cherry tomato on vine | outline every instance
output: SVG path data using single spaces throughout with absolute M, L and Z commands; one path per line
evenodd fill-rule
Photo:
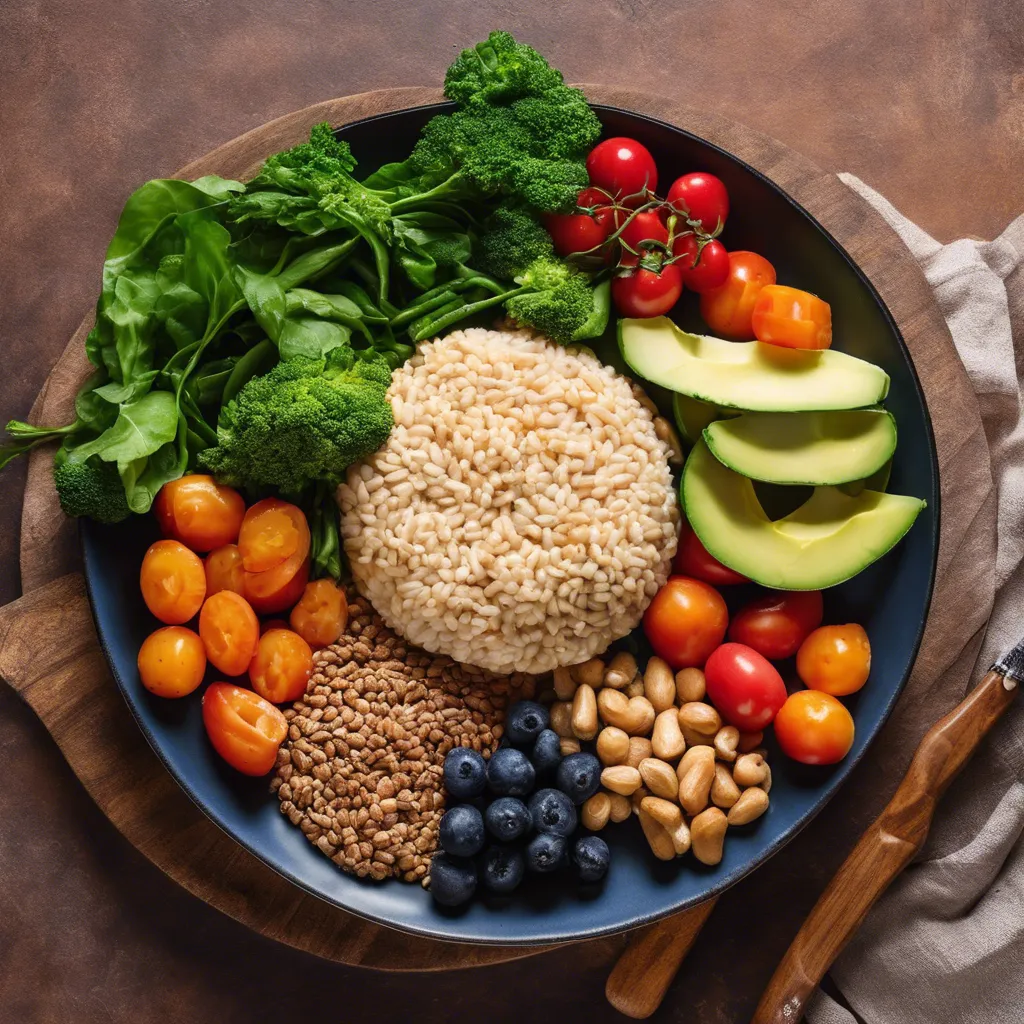
M 591 185 L 604 190 L 620 200 L 630 197 L 636 197 L 635 201 L 642 201 L 639 195 L 645 188 L 652 193 L 657 190 L 658 174 L 653 156 L 644 146 L 635 140 L 623 137 L 615 137 L 599 143 L 588 155 L 586 165 Z
M 224 760 L 237 770 L 247 775 L 260 776 L 267 774 L 274 766 L 279 748 L 287 735 L 288 725 L 283 713 L 271 703 L 250 690 L 229 683 L 214 683 L 209 686 L 203 695 L 202 708 L 204 726 L 213 747 Z
M 814 765 L 834 764 L 844 758 L 852 746 L 855 734 L 854 721 L 848 709 L 832 695 L 814 690 L 803 690 L 790 695 L 775 718 L 774 727 L 776 739 L 783 752 L 792 759 L 805 764 Z
M 832 338 L 832 320 L 830 305 L 811 293 L 791 287 L 772 284 L 762 288 L 753 307 L 752 318 L 752 331 L 759 342 L 788 348 L 818 350 L 830 348 Z
M 199 619 L 199 631 L 209 662 L 226 675 L 239 676 L 247 670 L 256 650 L 259 637 L 259 625 L 255 612 L 245 599 L 232 591 L 224 590 L 208 598 L 204 604 Z
M 262 697 L 276 704 L 294 701 L 305 694 L 308 681 L 313 671 L 313 657 L 310 645 L 293 630 L 276 628 L 265 631 L 259 639 L 256 652 L 249 666 L 249 675 L 252 688 Z
M 236 544 L 227 544 L 210 552 L 204 561 L 204 565 L 207 584 L 207 597 L 223 590 L 230 590 L 243 596 L 245 595 L 245 574 L 240 551 Z
M 656 653 L 674 669 L 703 666 L 711 653 L 722 643 L 727 627 L 728 615 L 725 603 L 718 591 L 702 581 L 682 576 L 672 576 L 656 594 L 643 618 L 644 631 Z
M 700 302 L 701 315 L 713 333 L 734 340 L 753 340 L 752 314 L 759 293 L 766 285 L 774 284 L 776 279 L 774 267 L 760 255 L 746 251 L 734 251 L 729 253 L 729 275 L 724 284 L 703 293 Z
M 183 697 L 195 690 L 201 683 L 205 672 L 207 659 L 201 638 L 194 631 L 181 626 L 165 626 L 150 634 L 143 642 L 138 653 L 137 662 L 141 682 L 145 688 L 155 695 L 167 698 Z
M 674 571 L 680 575 L 692 577 L 715 586 L 731 585 L 749 582 L 747 578 L 724 565 L 707 552 L 702 543 L 688 523 L 683 522 L 676 555 L 673 564 Z
M 310 549 L 310 533 L 305 514 L 296 506 L 276 498 L 269 498 L 256 503 L 246 511 L 239 534 L 238 543 L 245 571 L 251 573 L 263 572 L 283 563 L 296 554 L 303 558 Z
M 146 606 L 156 618 L 167 624 L 178 625 L 188 621 L 200 610 L 206 595 L 206 579 L 202 561 L 179 541 L 169 539 L 154 542 L 145 553 L 140 570 L 140 586 Z
M 654 317 L 667 313 L 677 302 L 683 289 L 681 272 L 676 264 L 665 264 L 658 273 L 636 265 L 636 258 L 625 252 L 621 263 L 627 267 L 633 267 L 623 274 L 614 276 L 611 282 L 611 291 L 617 310 L 622 316 L 640 318 Z
M 699 221 L 704 231 L 708 233 L 715 232 L 719 225 L 724 225 L 729 211 L 729 198 L 724 183 L 714 175 L 701 172 L 695 172 L 676 178 L 669 190 L 666 200 L 675 209 L 681 213 L 688 213 L 690 219 Z
M 320 579 L 306 584 L 301 598 L 292 610 L 290 617 L 291 626 L 312 648 L 324 647 L 337 641 L 346 628 L 348 619 L 348 605 L 345 592 L 330 579 Z
M 549 214 L 544 219 L 544 223 L 551 237 L 556 253 L 564 257 L 576 253 L 587 252 L 602 245 L 613 229 L 598 217 L 587 214 Z
M 801 679 L 810 689 L 836 696 L 844 696 L 860 690 L 866 683 L 870 673 L 871 659 L 870 643 L 864 628 L 856 624 L 846 624 L 818 627 L 804 639 L 797 653 L 797 672 Z
M 729 256 L 724 246 L 716 239 L 706 243 L 697 258 L 698 244 L 697 235 L 691 232 L 676 237 L 673 243 L 673 254 L 681 258 L 678 262 L 682 275 L 684 286 L 698 293 L 702 293 L 721 286 L 729 277 Z
M 766 658 L 746 645 L 732 642 L 720 645 L 708 658 L 704 669 L 708 696 L 725 720 L 745 732 L 760 731 L 770 724 L 787 699 L 787 692 L 781 676 Z
M 668 243 L 668 230 L 656 211 L 650 210 L 635 214 L 625 225 L 619 237 L 620 242 L 631 247 L 634 251 L 640 251 L 642 241 L 651 240 L 664 244 Z
M 729 629 L 729 639 L 748 646 L 768 659 L 777 660 L 788 658 L 794 655 L 811 632 L 821 624 L 823 611 L 821 591 L 785 592 L 775 591 L 755 599 L 743 607 L 732 619 Z
M 206 552 L 237 540 L 245 510 L 244 499 L 232 488 L 219 485 L 209 475 L 191 474 L 165 484 L 157 495 L 153 507 L 164 535 L 180 541 L 196 552 Z

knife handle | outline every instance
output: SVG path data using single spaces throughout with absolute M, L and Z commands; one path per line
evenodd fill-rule
M 1013 700 L 1018 685 L 993 669 L 958 706 L 932 727 L 920 743 L 904 779 L 886 808 L 860 839 L 806 919 L 772 977 L 756 1009 L 751 1024 L 794 1024 L 802 1018 L 805 1007 L 824 975 L 881 895 L 924 844 L 939 798 L 981 741 Z

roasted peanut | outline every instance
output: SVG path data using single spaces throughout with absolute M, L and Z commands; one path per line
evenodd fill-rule
M 628 652 L 622 651 L 614 655 L 604 672 L 603 685 L 615 689 L 623 689 L 633 681 L 637 673 L 637 664 L 634 656 Z
M 748 753 L 738 757 L 733 767 L 733 777 L 737 785 L 742 788 L 757 786 L 764 782 L 767 775 L 767 766 L 762 755 L 758 753 Z
M 651 739 L 653 751 L 656 757 L 666 761 L 674 761 L 684 753 L 686 744 L 679 725 L 677 711 L 673 706 L 657 715 L 653 728 Z
M 625 763 L 629 754 L 630 738 L 626 732 L 614 726 L 607 726 L 597 735 L 596 748 L 597 756 L 605 766 L 615 765 Z
M 563 757 L 575 753 L 579 753 L 581 749 L 580 741 L 574 737 L 567 737 L 569 738 L 560 737 L 560 752 Z
M 676 690 L 674 678 L 670 667 L 665 661 L 658 657 L 651 657 L 643 675 L 644 694 L 655 709 L 656 714 L 673 707 L 676 699 Z
M 621 721 L 628 718 L 628 712 L 629 698 L 624 694 L 612 688 L 605 687 L 598 691 L 596 697 L 599 716 L 604 723 L 610 725 L 617 725 Z
M 664 861 L 673 860 L 676 856 L 674 844 L 667 830 L 659 824 L 647 813 L 641 808 L 638 812 L 641 827 L 652 851 L 657 858 Z
M 630 796 L 631 807 L 633 814 L 638 814 L 642 800 L 650 795 L 648 790 L 642 786 Z
M 736 727 L 729 725 L 719 729 L 714 738 L 713 745 L 719 759 L 730 762 L 735 761 L 737 745 L 739 740 L 739 731 Z
M 571 724 L 574 735 L 580 740 L 592 740 L 598 733 L 598 721 L 596 696 L 592 687 L 586 684 L 581 684 L 577 689 L 573 698 Z
M 668 462 L 672 465 L 679 466 L 683 464 L 683 450 L 679 436 L 673 424 L 665 418 L 660 416 L 654 416 L 655 435 L 667 445 L 669 449 Z
M 597 706 L 600 717 L 605 724 L 617 727 L 632 735 L 648 735 L 654 724 L 655 715 L 653 707 L 645 697 L 639 696 L 630 698 L 624 693 L 611 689 L 602 689 L 597 696 Z
M 598 658 L 594 658 L 575 666 L 570 670 L 578 683 L 587 685 L 596 689 L 603 685 L 605 667 L 603 662 Z
M 606 792 L 599 791 L 585 801 L 581 809 L 581 820 L 584 827 L 592 831 L 598 831 L 605 827 L 610 817 L 612 804 L 610 795 Z
M 630 799 L 620 794 L 614 793 L 609 793 L 610 807 L 610 821 L 617 823 L 622 822 L 629 818 L 632 812 L 632 805 Z
M 707 865 L 715 865 L 721 862 L 723 853 L 724 839 L 728 824 L 726 815 L 720 808 L 712 806 L 696 815 L 690 823 L 690 830 L 692 849 L 697 860 Z
M 649 815 L 667 831 L 673 842 L 673 847 L 677 856 L 685 854 L 690 847 L 691 843 L 689 829 L 678 806 L 666 800 L 655 797 L 646 797 L 641 803 L 641 810 Z
M 646 737 L 638 736 L 632 736 L 630 739 L 629 751 L 625 763 L 632 767 L 638 768 L 640 763 L 645 759 L 651 757 L 653 753 L 652 744 Z
M 701 701 L 706 697 L 706 683 L 703 671 L 697 668 L 685 668 L 676 673 L 675 680 L 678 703 L 683 704 L 690 702 Z
M 537 695 L 536 700 L 540 703 L 546 706 L 549 706 L 558 698 L 553 688 L 546 688 Z
M 689 749 L 680 763 L 678 791 L 679 802 L 687 813 L 693 815 L 699 813 L 707 806 L 711 787 L 715 774 L 715 754 L 713 748 L 708 746 L 697 746 Z M 683 763 L 688 755 L 692 755 L 691 760 L 683 771 Z
M 626 765 L 615 765 L 603 769 L 601 776 L 601 783 L 606 789 L 624 796 L 630 796 L 642 785 L 642 779 L 639 770 Z
M 623 692 L 630 698 L 645 696 L 644 684 L 642 678 L 638 676 L 634 681 L 627 686 Z
M 769 798 L 767 793 L 759 787 L 752 787 L 743 791 L 738 800 L 728 811 L 728 823 L 735 826 L 744 825 L 761 816 L 767 809 L 769 805 Z
M 759 731 L 758 732 L 746 733 L 741 732 L 737 748 L 740 753 L 747 753 L 757 748 L 761 745 L 763 738 L 763 732 Z
M 764 780 L 760 785 L 766 794 L 770 792 L 772 784 L 772 775 L 770 766 L 766 761 L 765 766 L 766 775 Z
M 668 800 L 678 799 L 679 781 L 673 768 L 667 762 L 654 758 L 646 758 L 639 764 L 639 771 L 644 784 L 655 796 Z
M 550 709 L 550 726 L 561 738 L 573 738 L 572 727 L 572 703 L 560 701 L 553 704 Z
M 711 705 L 701 702 L 687 702 L 679 708 L 678 717 L 681 730 L 687 745 L 711 745 L 716 734 L 722 726 L 722 720 L 718 713 Z
M 740 789 L 736 784 L 729 769 L 723 764 L 716 764 L 715 771 L 715 776 L 711 786 L 710 795 L 711 802 L 717 806 L 727 809 L 733 806 L 740 797 Z
M 560 666 L 553 671 L 553 687 L 559 700 L 564 701 L 571 701 L 574 695 L 576 688 L 576 684 L 568 667 Z

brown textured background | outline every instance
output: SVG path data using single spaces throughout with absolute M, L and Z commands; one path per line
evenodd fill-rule
M 570 77 L 668 94 L 760 128 L 830 169 L 854 171 L 941 240 L 965 234 L 992 237 L 1024 204 L 1024 19 L 1017 0 L 824 0 L 745 0 L 521 2 L 514 16 L 494 2 L 364 3 L 113 0 L 44 3 L 7 0 L 0 4 L 0 327 L 5 356 L 0 384 L 0 419 L 23 415 L 98 287 L 101 256 L 124 198 L 134 188 L 260 123 L 319 99 L 390 85 L 436 84 L 456 49 L 504 26 L 542 49 Z M 334 966 L 258 938 L 175 887 L 121 838 L 86 796 L 41 725 L 8 688 L 0 689 L 0 1022 L 244 1022 L 309 1014 L 324 1022 L 517 1019 L 528 1002 L 538 1020 L 620 1020 L 601 1000 L 607 949 L 571 949 L 516 964 L 424 979 L 370 974 Z M 749 882 L 727 893 L 660 1016 L 667 1020 L 730 1021 L 737 1006 L 750 1006 L 786 927 L 812 899 L 804 882 L 773 863 L 771 887 Z M 24 469 L 17 465 L 0 478 L 0 602 L 18 596 L 17 529 Z M 814 825 L 796 842 L 823 843 Z

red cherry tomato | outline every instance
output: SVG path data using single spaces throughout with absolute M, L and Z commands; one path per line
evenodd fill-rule
M 677 237 L 673 243 L 673 254 L 681 258 L 678 263 L 682 274 L 684 286 L 696 292 L 701 293 L 721 286 L 729 277 L 729 259 L 727 251 L 719 241 L 713 240 L 706 244 L 697 258 L 698 240 L 695 234 L 689 232 Z
M 348 619 L 348 605 L 345 592 L 332 581 L 327 579 L 320 579 L 307 584 L 301 598 L 291 612 L 290 619 L 291 627 L 312 647 L 317 648 L 327 646 L 337 641 L 346 628 Z
M 260 573 L 245 573 L 245 597 L 258 614 L 265 615 L 281 613 L 292 607 L 300 598 L 309 577 L 310 561 L 308 555 L 300 559 L 300 552 L 296 552 L 280 565 Z
M 201 683 L 205 672 L 207 659 L 201 638 L 193 631 L 181 626 L 167 626 L 159 629 L 146 638 L 140 648 L 137 661 L 141 681 L 144 687 L 155 695 L 167 698 L 183 697 L 195 690 Z
M 668 240 L 668 231 L 657 212 L 651 210 L 637 213 L 625 225 L 619 237 L 620 242 L 636 251 L 641 251 L 641 243 L 647 240 L 651 240 L 667 244 Z
M 238 543 L 245 571 L 252 573 L 263 572 L 283 563 L 296 554 L 303 558 L 308 553 L 310 545 L 310 532 L 304 513 L 295 505 L 272 497 L 256 503 L 246 511 L 239 534 Z
M 152 614 L 162 622 L 173 625 L 181 624 L 193 618 L 202 605 L 206 595 L 206 579 L 202 561 L 179 541 L 167 539 L 155 542 L 146 552 L 140 570 L 140 586 L 145 603 Z
M 544 223 L 552 239 L 556 253 L 563 257 L 596 249 L 604 243 L 610 233 L 609 225 L 597 217 L 586 214 L 551 214 L 544 217 Z
M 679 299 L 683 288 L 681 272 L 676 264 L 665 264 L 658 273 L 641 267 L 613 277 L 611 284 L 611 291 L 617 310 L 622 316 L 640 318 L 654 317 L 667 313 Z M 630 266 L 627 253 L 622 260 L 625 265 Z
M 208 598 L 203 606 L 199 619 L 199 634 L 202 639 L 208 660 L 219 670 L 228 676 L 239 676 L 247 670 L 256 650 L 259 638 L 259 624 L 253 609 L 245 599 L 232 591 L 224 590 Z
M 777 660 L 788 658 L 795 654 L 810 633 L 820 625 L 823 615 L 823 605 L 820 591 L 772 592 L 755 599 L 743 607 L 732 619 L 729 629 L 729 640 L 749 646 L 768 659 Z
M 588 155 L 586 165 L 591 185 L 604 190 L 617 198 L 635 197 L 639 200 L 644 189 L 652 193 L 657 190 L 658 177 L 656 165 L 650 152 L 640 143 L 632 139 L 621 137 L 615 137 L 599 143 Z
M 681 531 L 676 555 L 673 564 L 674 572 L 684 576 L 689 576 L 716 586 L 739 584 L 749 582 L 748 578 L 727 567 L 710 555 L 688 523 L 684 522 Z
M 720 225 L 724 225 L 729 211 L 729 200 L 727 191 L 723 182 L 715 176 L 707 173 L 695 172 L 683 176 L 675 180 L 669 190 L 666 201 L 680 213 L 688 214 L 690 219 L 699 221 L 704 231 L 708 233 L 715 232 Z
M 645 633 L 656 653 L 675 670 L 690 667 L 701 667 L 725 636 L 728 620 L 727 608 L 720 594 L 703 581 L 675 575 L 657 593 L 644 615 L 643 624 Z
M 793 760 L 810 765 L 824 765 L 836 763 L 844 758 L 852 747 L 855 735 L 854 721 L 849 711 L 841 702 L 831 695 L 813 690 L 803 690 L 790 695 L 775 718 L 775 736 L 782 751 Z
M 209 553 L 204 562 L 207 585 L 207 597 L 224 590 L 229 590 L 244 596 L 245 592 L 244 586 L 245 576 L 241 554 L 236 544 L 227 544 Z
M 191 474 L 165 484 L 154 502 L 154 510 L 164 534 L 180 541 L 196 552 L 206 552 L 237 540 L 245 510 L 244 501 L 239 493 L 232 488 L 219 485 L 209 475 Z
M 766 260 L 753 252 L 735 251 L 729 253 L 729 275 L 724 284 L 702 293 L 700 303 L 701 315 L 713 333 L 734 340 L 753 340 L 752 314 L 759 293 L 766 285 L 774 284 L 776 279 L 774 267 Z
M 864 628 L 856 624 L 822 626 L 811 632 L 803 641 L 797 654 L 797 671 L 801 679 L 809 688 L 835 696 L 844 696 L 858 691 L 864 686 L 870 673 L 871 659 L 870 643 Z
M 278 750 L 287 735 L 288 725 L 283 713 L 272 704 L 252 691 L 228 683 L 214 683 L 209 686 L 203 695 L 202 708 L 204 726 L 213 747 L 224 760 L 238 771 L 251 776 L 263 776 L 275 766 Z
M 830 305 L 808 291 L 770 283 L 761 289 L 753 308 L 752 325 L 754 336 L 762 343 L 797 349 L 820 350 L 829 348 L 832 340 L 832 320 Z
M 259 695 L 276 704 L 294 701 L 304 695 L 313 669 L 312 650 L 303 638 L 290 629 L 272 629 L 263 633 L 258 642 L 257 649 L 248 670 L 252 687 Z
M 707 660 L 704 670 L 708 697 L 726 721 L 745 732 L 761 731 L 773 720 L 787 699 L 786 688 L 778 671 L 761 655 L 746 645 L 726 642 L 716 649 Z

